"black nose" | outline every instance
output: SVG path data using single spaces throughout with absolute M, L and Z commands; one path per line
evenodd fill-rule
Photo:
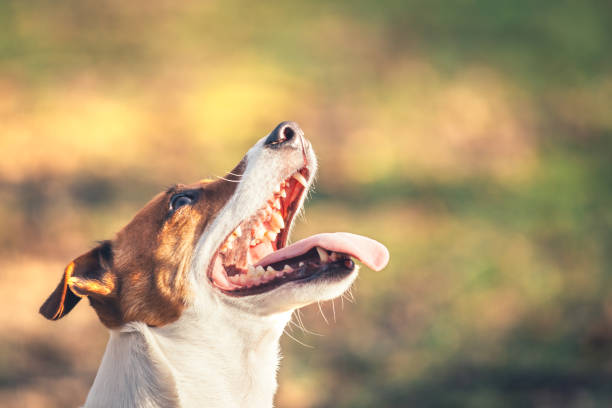
M 269 135 L 265 141 L 265 146 L 277 146 L 290 141 L 296 139 L 301 135 L 303 135 L 303 132 L 297 124 L 297 123 L 290 121 L 286 121 L 280 123 Z

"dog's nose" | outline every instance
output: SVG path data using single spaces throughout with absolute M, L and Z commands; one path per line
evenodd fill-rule
M 300 128 L 295 122 L 291 121 L 286 121 L 280 123 L 268 136 L 265 141 L 265 145 L 269 147 L 274 147 L 293 140 L 297 140 L 301 136 L 303 136 L 303 132 Z

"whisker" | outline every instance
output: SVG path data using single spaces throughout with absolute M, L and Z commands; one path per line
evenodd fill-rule
M 297 313 L 295 314 L 298 321 L 300 325 L 304 328 L 305 328 L 305 326 L 302 319 L 301 314 L 300 308 L 296 310 Z
M 301 329 L 301 326 L 292 320 L 289 320 L 288 324 L 292 325 Z M 293 328 L 289 329 L 293 332 Z M 291 326 L 286 326 L 289 327 Z
M 346 300 L 353 304 L 357 302 L 356 301 L 354 296 L 352 292 L 352 288 L 348 288 L 350 289 L 346 292 L 345 293 L 347 296 Z
M 329 323 L 323 311 L 321 306 L 320 301 L 317 301 L 318 307 L 323 318 L 326 324 L 329 325 Z
M 288 326 L 285 327 L 290 330 L 293 334 L 293 327 L 292 327 L 288 325 Z M 292 320 L 288 320 L 290 321 L 287 323 L 291 324 L 296 325 Z
M 336 322 L 336 317 L 335 306 L 334 299 L 331 300 L 332 305 L 333 317 L 335 324 L 337 321 Z
M 291 321 L 289 321 L 290 324 L 301 329 L 304 335 L 305 334 L 319 336 L 323 336 L 322 334 L 311 331 L 302 326 L 301 326 L 295 322 Z M 293 332 L 293 327 L 291 330 L 292 334 Z
M 295 316 L 298 321 L 299 325 L 298 325 L 302 330 L 303 332 L 307 334 L 319 336 L 323 336 L 322 334 L 312 331 L 306 328 L 300 316 L 297 313 L 292 316 Z M 295 322 L 290 321 L 291 324 L 292 322 L 295 326 Z M 295 311 L 299 313 L 299 310 Z
M 296 313 L 292 314 L 292 319 L 295 316 L 296 319 L 300 328 L 302 328 L 303 332 L 305 329 L 305 327 L 298 313 L 299 313 L 299 310 L 297 310 Z
M 289 323 L 295 325 L 293 326 L 299 327 L 303 332 L 304 328 L 303 325 L 297 316 L 296 313 L 292 313 Z M 294 321 L 294 317 L 297 321 L 297 323 L 295 322 Z
M 224 180 L 229 182 L 240 183 L 240 180 L 232 180 L 219 176 L 215 176 L 216 178 Z
M 290 338 L 299 344 L 305 347 L 309 348 L 313 348 L 315 347 L 306 344 L 298 340 L 294 337 L 289 334 L 286 330 L 283 330 L 284 333 Z

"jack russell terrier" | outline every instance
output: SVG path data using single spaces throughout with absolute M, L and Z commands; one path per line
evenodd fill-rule
M 91 407 L 272 407 L 277 384 L 276 375 L 279 358 L 279 339 L 294 310 L 314 302 L 338 297 L 350 287 L 359 272 L 352 256 L 373 270 L 380 270 L 387 265 L 389 254 L 385 247 L 372 239 L 348 233 L 320 233 L 286 247 L 290 230 L 316 172 L 317 162 L 312 147 L 296 123 L 283 122 L 251 148 L 237 166 L 223 178 L 186 185 L 177 185 L 157 195 L 110 241 L 105 241 L 68 264 L 58 286 L 39 309 L 46 318 L 56 320 L 68 314 L 83 297 L 87 297 L 102 323 L 110 329 L 110 339 L 85 405 Z

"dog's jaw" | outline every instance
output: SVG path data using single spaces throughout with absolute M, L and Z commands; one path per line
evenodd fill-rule
M 211 265 L 218 253 L 219 248 L 228 235 L 234 230 L 239 222 L 250 215 L 256 213 L 261 206 L 273 193 L 277 185 L 297 171 L 307 175 L 305 190 L 300 196 L 296 205 L 299 212 L 317 170 L 317 161 L 310 143 L 300 134 L 292 145 L 282 151 L 269 148 L 265 145 L 267 137 L 261 139 L 251 148 L 244 158 L 245 168 L 235 192 L 206 231 L 202 234 L 196 247 L 192 270 L 192 287 L 198 288 L 194 295 L 194 304 L 201 309 L 206 309 L 210 303 L 220 301 L 243 312 L 259 315 L 270 315 L 287 312 L 317 301 L 332 299 L 340 295 L 349 288 L 358 274 L 358 267 L 352 263 L 349 269 L 340 268 L 342 273 L 324 274 L 282 284 L 270 290 L 248 296 L 231 296 L 215 287 L 207 273 L 211 269 Z M 286 228 L 293 228 L 293 221 Z
M 221 301 L 229 307 L 236 308 L 244 312 L 262 315 L 290 312 L 294 309 L 319 300 L 325 300 L 338 296 L 348 288 L 355 278 L 357 273 L 356 267 L 342 279 L 319 280 L 308 283 L 288 283 L 262 294 L 240 297 L 229 296 L 216 288 L 211 282 L 207 272 L 222 242 L 236 227 L 237 223 L 249 215 L 256 213 L 261 206 L 272 194 L 279 183 L 301 169 L 306 169 L 308 176 L 308 189 L 317 172 L 317 161 L 309 142 L 300 136 L 300 140 L 296 140 L 293 148 L 288 148 L 282 151 L 267 148 L 265 142 L 267 137 L 262 138 L 250 149 L 243 160 L 246 166 L 235 192 L 215 219 L 201 236 L 196 247 L 192 269 L 193 287 L 198 288 L 193 295 L 198 308 L 205 309 L 209 303 Z M 298 209 L 302 206 L 306 193 L 299 198 Z M 287 227 L 292 228 L 293 223 Z

